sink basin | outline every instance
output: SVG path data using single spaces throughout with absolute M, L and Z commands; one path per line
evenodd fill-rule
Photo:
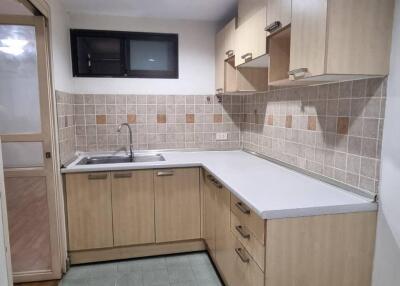
M 128 163 L 150 162 L 154 162 L 165 161 L 165 159 L 161 154 L 149 155 L 145 155 L 139 154 L 141 155 L 135 155 L 132 161 L 130 157 L 122 156 L 100 156 L 86 157 L 79 161 L 77 165 L 86 165 L 107 164 Z

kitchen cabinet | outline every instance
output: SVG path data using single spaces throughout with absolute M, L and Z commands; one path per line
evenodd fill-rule
M 198 168 L 186 168 L 182 169 L 154 170 L 154 176 L 155 198 L 155 213 L 156 241 L 157 243 L 195 239 L 200 239 L 200 189 L 199 185 L 200 176 Z
M 265 31 L 266 19 L 266 7 L 265 2 L 263 6 L 252 14 L 252 16 L 243 23 L 239 25 L 236 32 L 235 45 L 235 63 L 236 67 L 266 54 L 266 37 L 267 35 Z
M 292 4 L 292 0 L 267 0 L 267 22 L 266 29 L 268 34 L 275 32 L 287 26 L 291 23 Z
M 215 56 L 216 62 L 215 61 L 216 71 L 216 90 L 217 94 L 220 93 L 224 93 L 227 89 L 225 63 L 226 59 L 233 57 L 235 53 L 235 43 L 236 23 L 236 19 L 233 19 L 220 31 L 217 33 L 216 40 L 216 52 L 215 50 L 216 58 Z
M 212 176 L 203 171 L 203 185 L 204 215 L 203 213 L 204 221 L 203 239 L 208 247 L 209 252 L 212 257 L 215 258 L 216 244 L 216 210 L 217 212 L 216 203 L 216 191 L 214 186 L 211 180 Z
M 239 0 L 238 3 L 238 25 L 240 26 L 254 16 L 255 13 L 260 10 L 264 8 L 266 4 L 265 0 Z M 265 27 L 265 21 L 264 23 L 264 29 Z M 264 18 L 264 20 L 266 16 L 265 14 Z
M 379 1 L 371 0 L 337 0 L 333 1 L 323 0 L 292 0 L 292 14 L 290 56 L 290 74 L 292 80 L 319 81 L 331 81 L 358 78 L 368 76 L 387 75 L 389 70 L 390 49 L 394 2 L 390 0 Z
M 122 246 L 142 244 L 155 243 L 154 197 L 153 170 L 145 170 L 141 171 L 112 172 L 112 199 L 114 246 Z
M 109 173 L 87 173 L 85 174 L 71 174 L 66 177 L 67 216 L 68 220 L 68 227 L 69 249 L 70 251 L 102 248 L 113 247 L 112 209 L 111 186 L 111 179 Z

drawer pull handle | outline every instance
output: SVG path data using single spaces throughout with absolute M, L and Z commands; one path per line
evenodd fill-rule
M 132 173 L 116 173 L 115 175 L 114 173 L 114 178 L 118 179 L 123 178 L 130 178 L 132 177 Z
M 157 172 L 157 176 L 172 176 L 174 175 L 174 171 L 170 170 L 172 171 L 161 171 Z
M 88 177 L 89 180 L 103 180 L 107 179 L 108 175 L 109 174 L 89 174 Z
M 238 225 L 240 226 L 236 226 L 235 228 L 240 235 L 244 238 L 246 239 L 250 239 L 250 235 L 245 229 L 245 227 Z
M 223 188 L 222 184 L 218 182 L 219 181 L 215 179 L 212 175 L 208 174 L 207 177 L 217 188 L 221 189 Z
M 282 23 L 280 21 L 276 21 L 272 23 L 265 28 L 265 31 L 269 32 L 270 33 L 271 33 L 277 30 L 282 27 Z
M 250 214 L 250 209 L 241 202 L 237 202 L 239 203 L 236 203 L 236 207 L 243 213 L 246 214 Z
M 241 248 L 236 248 L 235 251 L 240 258 L 243 263 L 249 263 L 250 261 L 250 260 L 244 252 L 245 251 Z
M 225 54 L 229 57 L 233 56 L 234 55 L 234 51 L 232 50 L 228 50 L 228 52 L 227 50 Z
M 295 69 L 288 72 L 288 73 L 289 76 L 293 76 L 295 78 L 293 79 L 303 78 L 305 77 L 308 71 L 308 68 L 297 68 L 299 69 Z
M 252 53 L 247 53 L 243 55 L 242 56 L 241 58 L 245 60 L 245 62 L 251 61 L 252 59 Z

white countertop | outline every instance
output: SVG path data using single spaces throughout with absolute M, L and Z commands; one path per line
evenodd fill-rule
M 206 169 L 228 189 L 264 219 L 272 219 L 342 213 L 366 211 L 373 211 L 377 210 L 377 204 L 371 199 L 357 195 L 330 184 L 326 183 L 250 154 L 243 151 L 199 151 L 197 152 L 160 152 L 166 160 L 161 162 L 108 164 L 94 165 L 76 165 L 83 156 L 81 156 L 61 171 L 65 173 L 128 170 L 140 169 L 159 168 L 193 167 L 198 166 Z

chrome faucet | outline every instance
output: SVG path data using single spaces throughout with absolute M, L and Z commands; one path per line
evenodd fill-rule
M 122 127 L 125 126 L 127 127 L 129 131 L 130 143 L 130 158 L 132 162 L 134 158 L 133 147 L 133 143 L 132 130 L 129 124 L 127 123 L 123 123 L 119 125 L 117 132 L 121 132 Z

